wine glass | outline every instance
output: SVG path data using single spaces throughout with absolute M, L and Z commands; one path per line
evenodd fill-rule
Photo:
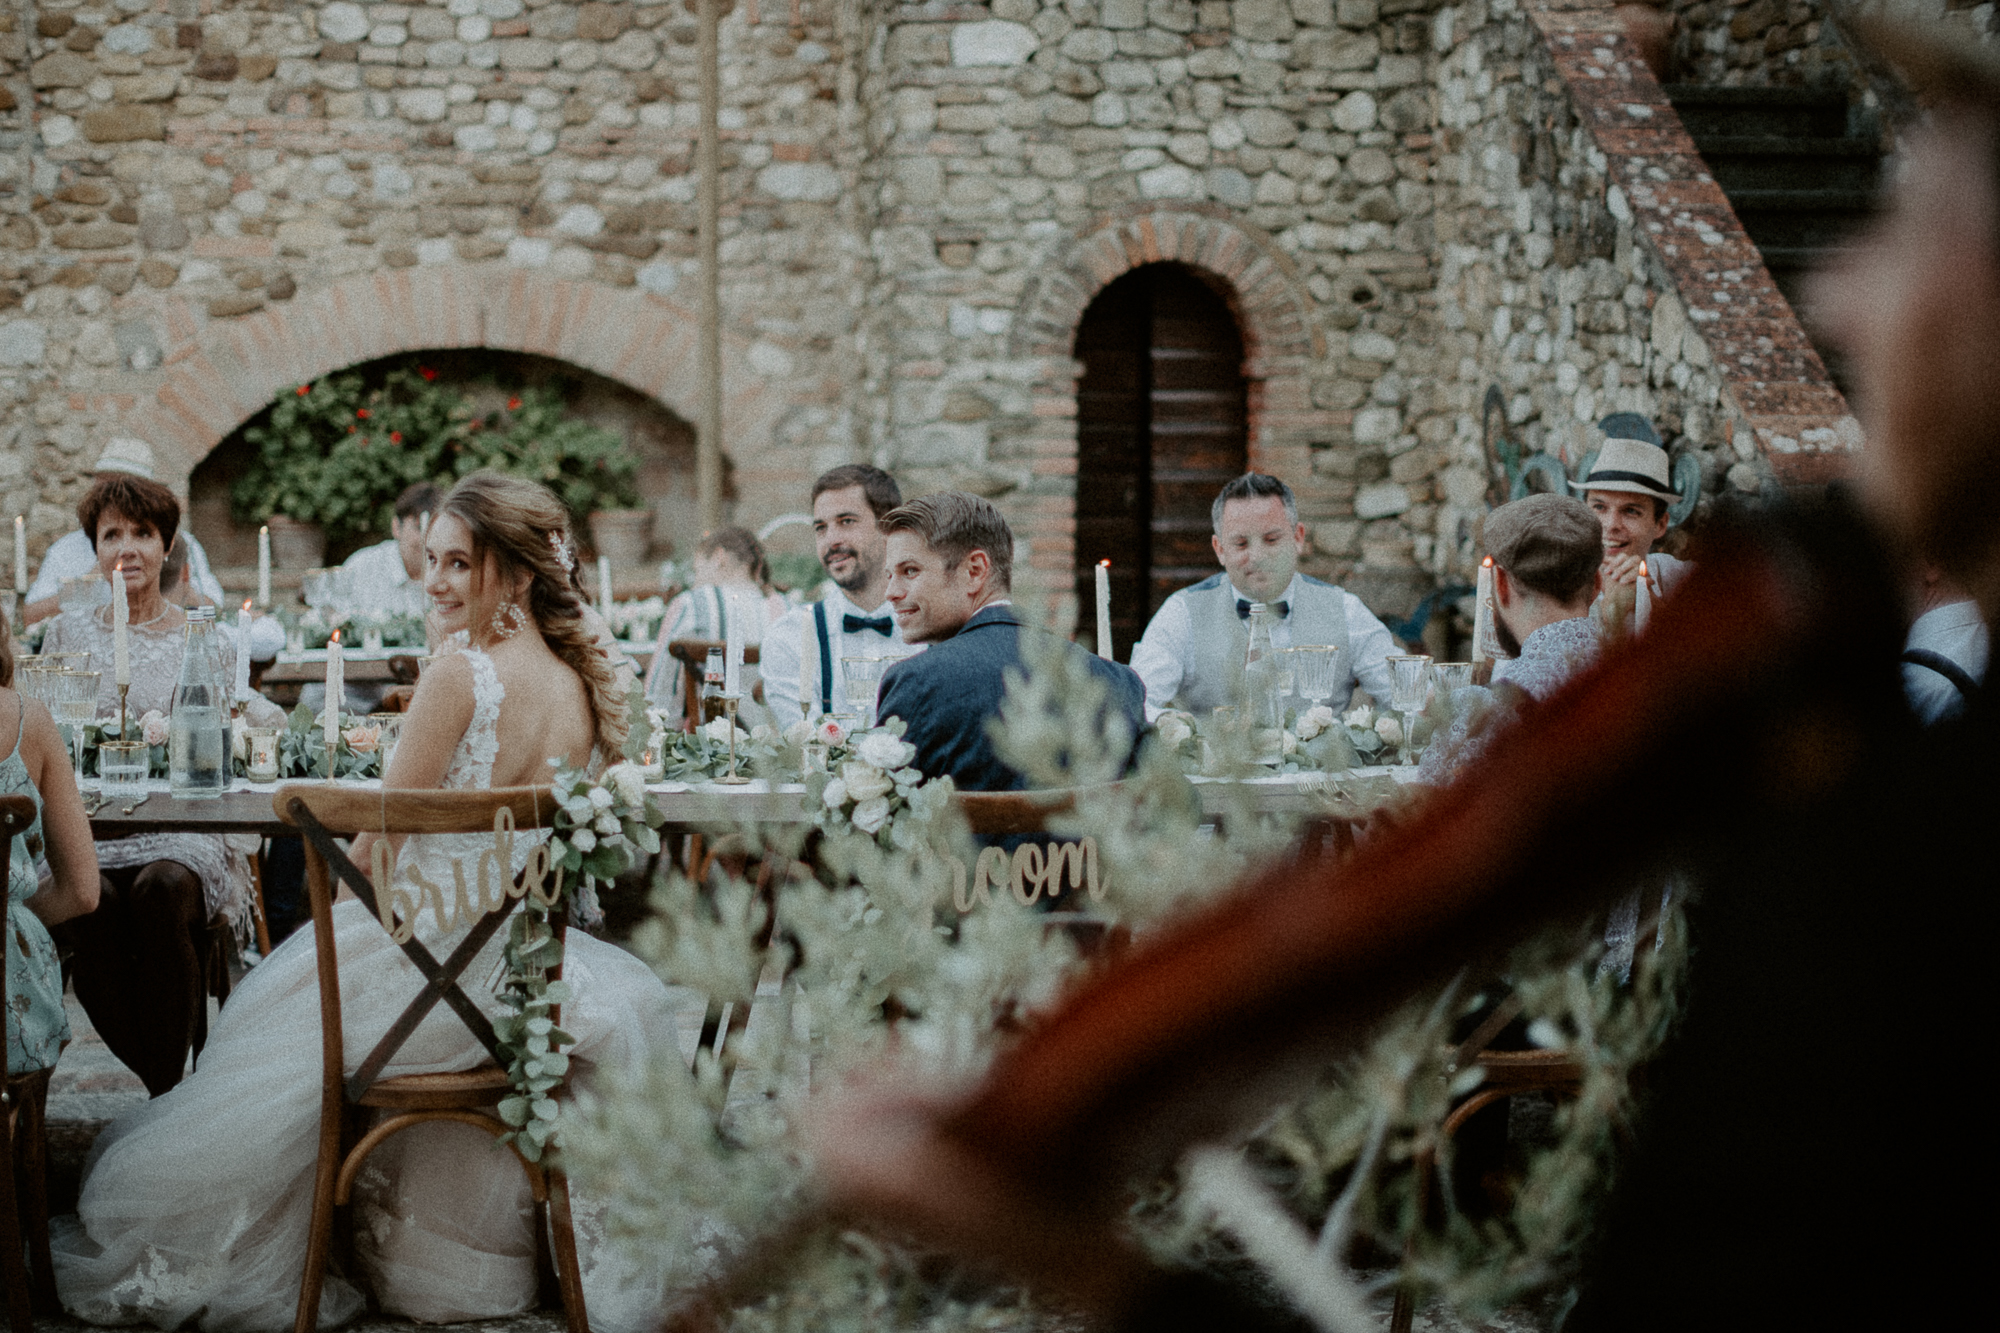
M 85 742 L 84 727 L 95 719 L 100 672 L 88 671 L 44 672 L 47 693 L 44 697 L 56 721 L 69 727 L 74 752 L 75 778 L 80 790 L 83 783 L 83 754 Z
M 842 659 L 844 694 L 850 710 L 858 712 L 863 722 L 863 730 L 876 726 L 875 711 L 881 678 L 891 659 L 877 657 L 845 656 Z
M 1403 716 L 1403 764 L 1408 765 L 1417 762 L 1413 735 L 1415 715 L 1424 708 L 1428 700 L 1429 670 L 1432 659 L 1426 654 L 1392 654 L 1386 659 L 1392 674 L 1391 707 Z
M 1432 665 L 1433 679 L 1437 690 L 1448 698 L 1457 690 L 1471 685 L 1474 666 L 1472 662 L 1439 662 Z
M 1287 650 L 1286 656 L 1291 665 L 1297 696 L 1306 701 L 1307 706 L 1323 703 L 1330 705 L 1336 685 L 1340 651 L 1337 647 L 1318 645 L 1302 645 Z

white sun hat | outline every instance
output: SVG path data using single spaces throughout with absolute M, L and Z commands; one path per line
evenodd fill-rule
M 109 440 L 93 469 L 95 473 L 117 472 L 133 475 L 149 480 L 155 480 L 153 449 L 145 441 L 132 437 L 120 436 Z
M 1606 439 L 1584 481 L 1569 483 L 1576 491 L 1607 491 L 1640 494 L 1668 500 L 1678 500 L 1680 496 L 1671 483 L 1668 453 L 1658 446 L 1641 440 L 1621 438 Z

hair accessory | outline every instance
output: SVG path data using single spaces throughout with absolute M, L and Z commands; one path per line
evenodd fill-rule
M 573 574 L 576 566 L 575 550 L 562 530 L 552 530 L 549 535 L 549 541 L 556 559 L 566 573 Z
M 510 639 L 528 626 L 528 616 L 516 602 L 509 600 L 501 603 L 495 612 L 489 625 L 489 632 L 494 639 Z

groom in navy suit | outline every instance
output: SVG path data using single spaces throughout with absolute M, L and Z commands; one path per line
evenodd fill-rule
M 911 501 L 882 516 L 879 527 L 887 534 L 888 599 L 904 642 L 930 644 L 928 651 L 898 663 L 883 676 L 876 716 L 901 718 L 908 725 L 904 738 L 917 748 L 915 764 L 928 778 L 949 774 L 962 791 L 1008 791 L 1026 788 L 1026 777 L 1000 760 L 987 733 L 987 722 L 998 715 L 1007 666 L 1025 670 L 1020 647 L 1023 633 L 1042 633 L 1025 627 L 1009 602 L 1014 539 L 1007 521 L 990 502 L 964 493 L 942 492 Z M 1080 656 L 1110 685 L 1110 705 L 1126 717 L 1129 735 L 1136 738 L 1143 729 L 1144 686 L 1130 668 L 1098 658 L 1066 640 L 1060 649 Z

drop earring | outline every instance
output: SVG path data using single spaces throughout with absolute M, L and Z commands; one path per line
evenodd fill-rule
M 489 633 L 494 640 L 510 639 L 527 627 L 528 621 L 526 614 L 517 603 L 510 600 L 501 603 L 495 612 L 489 625 Z

